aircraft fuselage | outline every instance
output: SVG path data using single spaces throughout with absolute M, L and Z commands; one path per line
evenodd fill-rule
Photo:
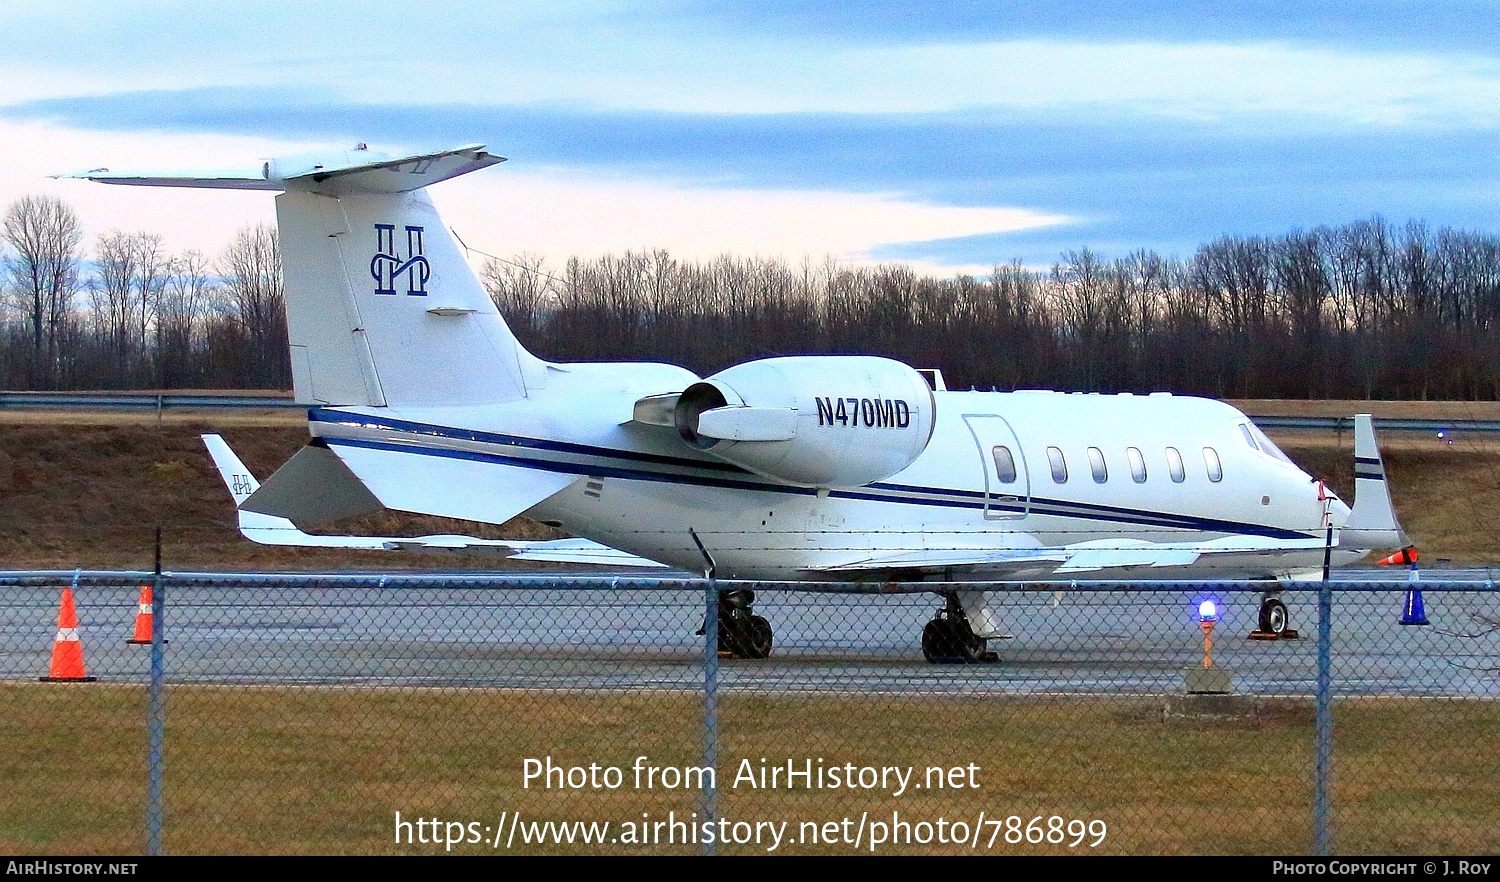
M 1102 554 L 1121 553 L 1141 543 L 1221 543 L 1226 547 L 1185 566 L 1116 566 L 1054 574 L 1058 561 L 1002 562 L 966 569 L 969 578 L 988 574 L 997 579 L 1200 577 L 1270 578 L 1314 571 L 1323 564 L 1323 507 L 1314 478 L 1267 449 L 1244 415 L 1220 401 L 1166 395 L 934 392 L 936 424 L 926 448 L 906 470 L 862 487 L 791 487 L 692 449 L 670 429 L 629 422 L 636 391 L 615 365 L 610 389 L 572 381 L 520 401 L 484 407 L 411 409 L 319 409 L 311 412 L 311 432 L 342 454 L 352 445 L 393 453 L 460 460 L 467 469 L 491 464 L 571 478 L 567 486 L 525 513 L 599 542 L 695 572 L 706 567 L 690 529 L 713 557 L 719 577 L 773 579 L 839 578 L 829 570 L 869 560 L 892 560 L 890 566 L 848 571 L 846 578 L 941 578 L 943 554 L 978 549 L 1031 549 L 1089 544 Z M 860 433 L 870 426 L 839 424 L 827 430 Z M 1331 513 L 1337 525 L 1348 508 L 1334 499 Z M 661 365 L 641 388 L 660 388 Z M 1334 564 L 1359 556 L 1335 549 Z

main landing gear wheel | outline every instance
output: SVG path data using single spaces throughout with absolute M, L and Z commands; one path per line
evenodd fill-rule
M 923 654 L 928 662 L 938 664 L 954 664 L 973 663 L 997 660 L 996 654 L 987 650 L 986 640 L 974 634 L 955 594 L 947 593 L 945 607 L 924 627 L 921 640 Z
M 736 658 L 753 659 L 764 659 L 770 655 L 773 645 L 774 635 L 772 627 L 766 619 L 753 613 L 754 592 L 747 590 L 725 591 L 720 594 L 718 614 L 718 638 L 720 650 Z
M 1289 625 L 1289 615 L 1286 605 L 1280 600 L 1273 597 L 1264 598 L 1260 608 L 1258 620 L 1258 630 L 1265 633 L 1275 634 L 1279 637 L 1285 634 Z
M 1294 639 L 1300 637 L 1299 632 L 1290 626 L 1290 618 L 1287 607 L 1276 595 L 1268 593 L 1263 596 L 1259 611 L 1256 630 L 1249 635 L 1250 639 L 1261 640 Z

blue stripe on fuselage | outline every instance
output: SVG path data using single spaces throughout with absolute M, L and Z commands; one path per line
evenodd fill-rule
M 402 420 L 315 409 L 309 411 L 309 421 L 403 432 L 416 435 L 513 447 L 530 451 L 565 453 L 614 460 L 617 464 L 591 464 L 421 445 L 398 441 L 323 437 L 326 444 L 501 464 L 558 473 L 806 496 L 815 494 L 817 489 L 773 483 L 735 465 L 582 444 L 439 426 Z M 1285 528 L 1081 502 L 1030 497 L 1029 513 L 1207 532 L 1235 533 L 1287 539 L 1307 538 L 1310 534 Z M 832 497 L 877 502 L 981 510 L 985 509 L 986 495 L 982 491 L 876 483 L 858 489 L 829 491 Z M 663 472 L 629 466 L 636 463 L 727 473 L 736 477 Z M 1009 506 L 990 499 L 990 509 L 1020 512 L 1023 506 Z

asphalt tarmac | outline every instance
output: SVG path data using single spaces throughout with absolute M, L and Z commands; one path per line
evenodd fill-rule
M 648 580 L 588 578 L 583 586 L 552 573 L 509 588 L 474 587 L 484 576 L 401 577 L 400 585 L 342 584 L 334 573 L 311 586 L 248 575 L 215 574 L 215 584 L 170 587 L 165 612 L 165 672 L 170 682 L 303 685 L 480 687 L 561 690 L 703 689 L 703 591 Z M 927 593 L 856 595 L 761 589 L 754 609 L 775 627 L 775 647 L 769 660 L 720 659 L 716 686 L 724 691 L 912 694 L 1167 694 L 1183 692 L 1184 669 L 1203 664 L 1204 640 L 1197 611 L 1203 598 L 1218 600 L 1222 615 L 1212 631 L 1212 661 L 1230 672 L 1236 694 L 1276 696 L 1312 695 L 1317 674 L 1317 585 L 1289 587 L 1283 594 L 1299 639 L 1252 640 L 1261 594 L 1236 583 L 1202 583 L 1180 590 L 1122 588 L 1056 591 L 1052 587 L 991 595 L 1012 638 L 989 641 L 999 660 L 989 664 L 933 665 L 922 659 L 919 633 L 942 601 Z M 1409 572 L 1389 569 L 1338 573 L 1331 618 L 1333 688 L 1337 695 L 1434 695 L 1493 698 L 1500 695 L 1500 598 L 1489 570 L 1423 570 L 1422 579 L 1444 581 L 1420 594 L 1428 625 L 1404 624 Z M 81 583 L 75 597 L 88 672 L 103 682 L 145 683 L 151 647 L 127 645 L 137 610 L 139 579 L 120 578 L 117 585 Z M 48 586 L 0 587 L 0 680 L 33 681 L 46 672 L 56 630 L 60 582 Z M 1373 581 L 1389 587 L 1352 589 L 1351 585 Z

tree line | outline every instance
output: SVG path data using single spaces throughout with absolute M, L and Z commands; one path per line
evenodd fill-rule
M 930 277 L 899 263 L 869 266 L 726 256 L 706 261 L 679 261 L 663 250 L 571 260 L 555 270 L 535 256 L 487 260 L 480 279 L 522 342 L 540 356 L 556 361 L 651 360 L 676 362 L 704 374 L 750 359 L 792 354 L 876 354 L 943 371 L 951 388 L 1170 391 L 1219 397 L 1482 399 L 1500 398 L 1500 237 L 1411 223 L 1398 227 L 1378 218 L 1271 237 L 1227 236 L 1202 245 L 1186 260 L 1144 250 L 1107 260 L 1086 249 L 1066 252 L 1046 271 L 998 264 L 988 276 Z M 64 202 L 34 195 L 13 202 L 4 215 L 0 310 L 0 386 L 11 389 L 288 388 L 290 380 L 279 250 L 271 227 L 247 227 L 217 256 L 166 253 L 159 235 L 113 231 L 86 248 L 77 218 Z
M 930 278 L 901 263 L 867 267 L 725 256 L 706 262 L 678 261 L 662 250 L 571 261 L 554 273 L 535 257 L 488 261 L 481 276 L 493 298 L 526 346 L 552 360 L 670 360 L 705 374 L 745 360 L 782 355 L 833 353 L 882 355 L 943 372 L 950 388 L 1042 388 L 1075 391 L 1164 391 L 1234 398 L 1357 398 L 1494 400 L 1500 394 L 1500 237 L 1410 223 L 1399 229 L 1379 218 L 1268 237 L 1226 236 L 1201 246 L 1185 261 L 1144 249 L 1110 261 L 1086 249 L 1066 252 L 1048 271 L 1030 270 L 1016 263 L 996 266 L 988 277 Z
M 106 390 L 152 388 L 289 388 L 290 374 L 280 259 L 275 230 L 265 225 L 244 228 L 214 259 L 195 251 L 169 254 L 158 234 L 115 231 L 99 236 L 89 256 L 85 254 L 81 224 L 72 208 L 54 196 L 26 196 L 10 204 L 3 217 L 3 272 L 0 282 L 0 387 L 17 390 Z

